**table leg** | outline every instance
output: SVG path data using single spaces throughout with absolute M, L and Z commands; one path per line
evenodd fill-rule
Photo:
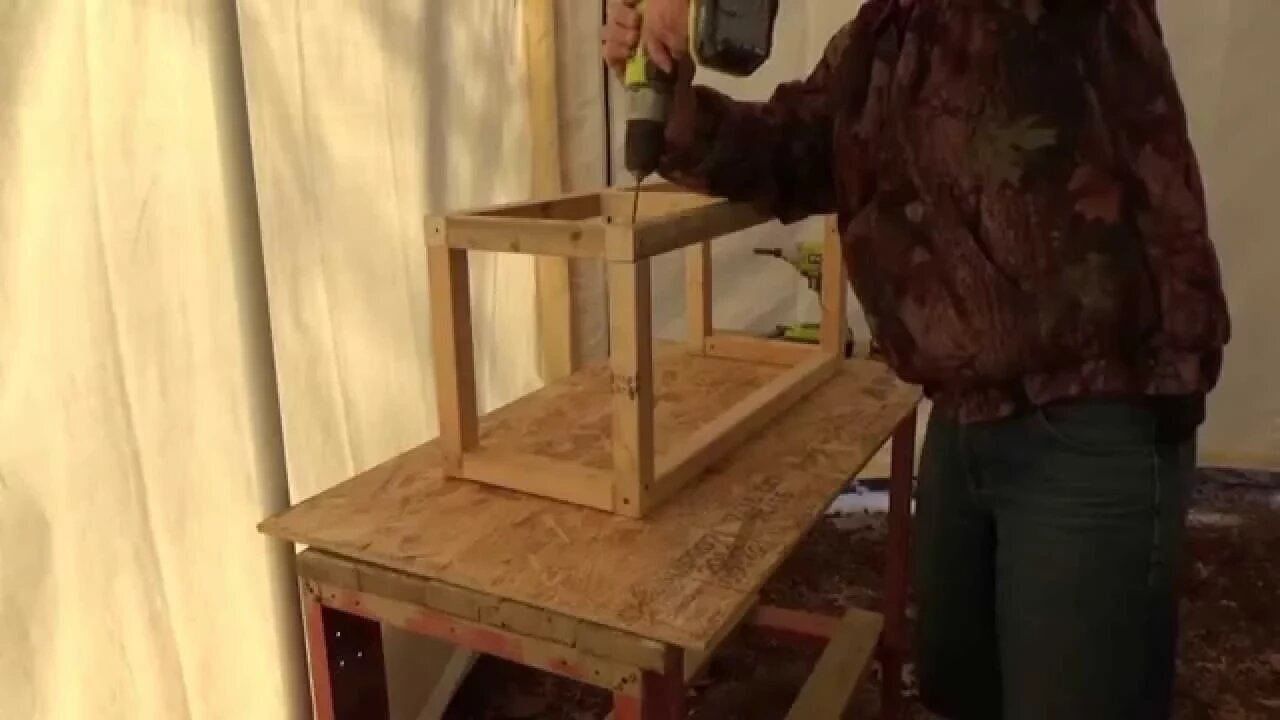
M 386 720 L 390 716 L 380 626 L 377 622 L 323 606 L 309 583 L 302 582 L 302 591 L 315 720 Z
M 638 687 L 614 693 L 614 705 L 613 720 L 683 720 L 686 716 L 685 700 L 686 694 L 683 651 L 674 648 L 668 653 L 665 672 L 659 673 L 648 671 L 642 672 Z
M 885 573 L 884 614 L 885 621 L 880 650 L 881 667 L 883 672 L 882 691 L 882 717 L 888 720 L 899 720 L 905 711 L 902 684 L 902 669 L 907 646 L 906 615 L 909 588 L 911 505 L 914 482 L 916 415 L 914 411 L 896 429 L 892 439 L 891 457 L 887 560 Z

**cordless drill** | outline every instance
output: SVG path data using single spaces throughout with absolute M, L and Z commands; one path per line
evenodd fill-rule
M 778 0 L 689 0 L 689 25 L 690 51 L 694 62 L 701 66 L 739 77 L 751 75 L 768 59 L 772 49 L 773 33 L 778 11 Z M 624 81 L 628 94 L 628 113 L 625 142 L 625 166 L 639 185 L 657 169 L 664 145 L 666 124 L 674 92 L 674 78 L 653 64 L 642 43 L 626 66 Z M 643 17 L 645 0 L 638 0 L 634 7 Z
M 754 255 L 773 257 L 783 260 L 792 266 L 807 282 L 809 289 L 821 295 L 823 284 L 822 270 L 823 266 L 824 242 L 820 240 L 802 242 L 790 251 L 779 248 L 754 248 Z M 793 342 L 818 345 L 821 341 L 821 324 L 812 322 L 802 322 L 793 324 L 778 326 L 775 336 Z M 854 348 L 852 331 L 847 329 L 845 353 L 846 357 L 852 357 Z

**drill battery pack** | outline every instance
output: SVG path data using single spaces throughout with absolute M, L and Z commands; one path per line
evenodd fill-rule
M 779 8 L 779 0 L 695 0 L 691 5 L 691 47 L 698 64 L 733 76 L 744 77 L 750 75 L 760 68 L 769 57 L 772 50 L 774 30 Z

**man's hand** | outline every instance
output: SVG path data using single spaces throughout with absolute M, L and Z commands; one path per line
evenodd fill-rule
M 617 74 L 621 76 L 629 59 L 633 56 L 640 41 L 641 33 L 641 15 L 632 7 L 634 0 L 611 0 L 607 8 L 606 23 L 602 31 L 602 56 L 607 65 Z
M 609 66 L 620 73 L 640 42 L 644 42 L 649 56 L 653 63 L 666 72 L 673 73 L 676 69 L 678 61 L 686 56 L 688 51 L 688 22 L 689 0 L 646 0 L 643 20 L 634 8 L 635 0 L 610 0 L 605 28 L 602 32 L 603 56 Z

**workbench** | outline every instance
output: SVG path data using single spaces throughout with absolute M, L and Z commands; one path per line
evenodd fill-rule
M 606 689 L 615 696 L 614 720 L 684 718 L 685 684 L 734 630 L 745 623 L 829 640 L 790 716 L 807 720 L 839 717 L 874 655 L 882 663 L 884 716 L 900 718 L 916 407 L 921 395 L 873 360 L 849 360 L 820 390 L 803 399 L 649 517 L 635 519 L 469 481 L 446 479 L 438 446 L 430 441 L 263 522 L 262 532 L 306 547 L 296 564 L 303 600 L 316 718 L 386 718 L 387 708 L 378 623 L 385 623 Z M 885 601 L 880 613 L 852 609 L 841 619 L 758 605 L 760 589 L 857 473 L 892 438 L 893 447 Z M 610 368 L 601 364 L 553 384 L 484 417 L 480 431 L 485 447 L 609 468 Z M 669 448 L 732 403 L 779 376 L 785 367 L 687 353 L 679 344 L 655 347 L 656 447 Z

